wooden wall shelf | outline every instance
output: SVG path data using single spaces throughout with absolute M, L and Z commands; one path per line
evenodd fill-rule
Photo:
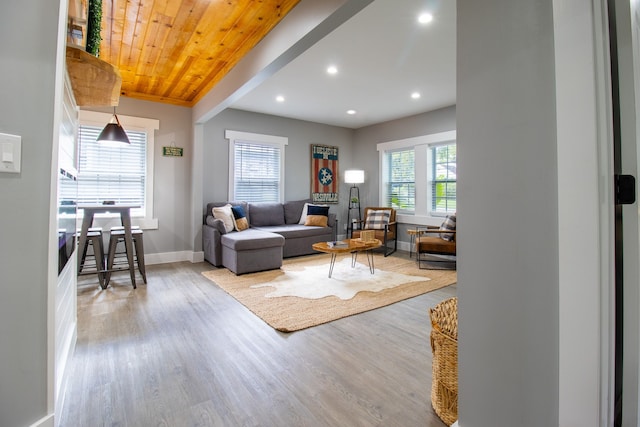
M 122 80 L 119 70 L 114 66 L 94 56 L 79 48 L 71 46 L 67 46 L 66 52 L 67 68 L 75 97 L 78 106 L 117 106 L 119 102 Z

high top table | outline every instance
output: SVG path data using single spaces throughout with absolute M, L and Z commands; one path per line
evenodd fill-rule
M 125 235 L 124 239 L 131 281 L 134 289 L 136 288 L 133 249 L 131 229 L 131 222 L 130 209 L 141 207 L 138 205 L 106 205 L 89 204 L 85 205 L 78 205 L 77 208 L 83 210 L 84 212 L 80 235 L 78 242 L 78 258 L 78 273 L 80 266 L 80 257 L 86 241 L 88 229 L 92 226 L 95 213 L 119 213 L 121 220 L 121 224 L 124 228 Z

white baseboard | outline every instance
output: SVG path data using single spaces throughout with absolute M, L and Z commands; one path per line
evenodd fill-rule
M 50 414 L 32 424 L 30 427 L 54 427 L 54 414 Z
M 459 427 L 458 421 L 457 421 L 453 423 L 451 427 Z
M 182 251 L 176 252 L 159 253 L 151 254 L 145 254 L 145 264 L 148 265 L 169 263 L 178 262 L 189 261 L 193 263 L 202 262 L 204 261 L 204 252 Z

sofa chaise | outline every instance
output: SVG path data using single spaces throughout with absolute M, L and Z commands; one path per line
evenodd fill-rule
M 312 244 L 323 241 L 331 241 L 336 239 L 336 216 L 325 207 L 323 212 L 326 213 L 326 226 L 316 224 L 311 219 L 319 215 L 306 215 L 310 212 L 314 214 L 319 213 L 308 209 L 319 209 L 308 200 L 301 200 L 281 203 L 265 202 L 260 203 L 237 201 L 208 203 L 203 228 L 203 247 L 205 260 L 217 267 L 224 266 L 236 274 L 241 274 L 280 268 L 283 258 L 292 257 L 316 253 L 312 248 Z M 233 226 L 226 219 L 228 209 L 232 209 Z M 237 226 L 242 221 L 243 227 Z

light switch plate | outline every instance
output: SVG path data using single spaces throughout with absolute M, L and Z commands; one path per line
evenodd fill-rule
M 19 173 L 21 168 L 21 136 L 8 134 L 0 133 L 0 172 L 13 173 Z

